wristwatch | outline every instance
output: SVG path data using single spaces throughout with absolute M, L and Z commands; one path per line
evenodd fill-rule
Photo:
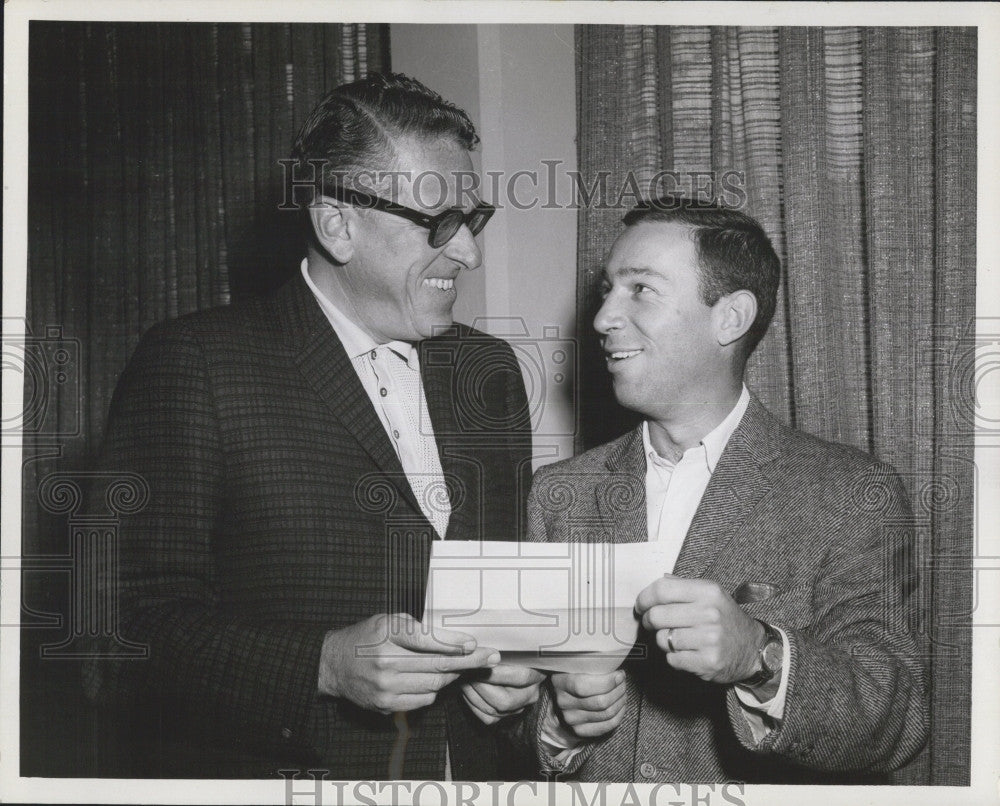
M 763 626 L 765 633 L 764 640 L 758 651 L 761 669 L 749 678 L 739 681 L 739 685 L 747 687 L 756 687 L 768 682 L 776 675 L 780 673 L 782 667 L 784 650 L 783 643 L 780 633 L 770 624 L 759 619 L 755 619 Z

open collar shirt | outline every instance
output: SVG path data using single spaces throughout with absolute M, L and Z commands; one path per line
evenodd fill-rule
M 395 451 L 420 508 L 434 528 L 439 538 L 444 538 L 452 510 L 445 489 L 445 482 L 435 437 L 427 412 L 427 405 L 421 380 L 417 348 L 407 342 L 395 341 L 379 344 L 350 319 L 316 287 L 308 271 L 308 260 L 304 259 L 301 265 L 302 275 L 341 342 Z

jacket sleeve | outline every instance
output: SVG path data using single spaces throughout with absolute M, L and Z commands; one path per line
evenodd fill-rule
M 213 529 L 225 513 L 225 459 L 205 357 L 196 337 L 175 323 L 152 330 L 141 341 L 116 390 L 110 412 L 101 469 L 110 472 L 126 471 L 142 475 L 149 487 L 149 503 L 139 512 L 122 518 L 119 535 L 118 631 L 121 638 L 149 647 L 146 660 L 116 660 L 114 641 L 98 640 L 84 673 L 85 690 L 97 704 L 135 710 L 153 695 L 176 704 L 183 713 L 226 726 L 239 744 L 293 749 L 310 746 L 308 724 L 317 700 L 319 657 L 325 629 L 309 624 L 252 620 L 220 606 L 213 552 Z
M 918 753 L 927 737 L 926 651 L 915 627 L 915 576 L 912 566 L 913 519 L 901 481 L 892 467 L 875 463 L 849 486 L 838 521 L 831 524 L 831 548 L 813 583 L 813 623 L 801 628 L 775 623 L 787 632 L 790 644 L 789 681 L 782 721 L 756 744 L 733 688 L 727 696 L 728 716 L 740 742 L 749 749 L 781 756 L 807 767 L 827 771 L 865 770 L 874 772 L 896 769 Z

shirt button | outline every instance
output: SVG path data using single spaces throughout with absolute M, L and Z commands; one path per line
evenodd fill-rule
M 393 434 L 394 438 L 398 440 L 400 436 L 400 434 L 398 430 L 394 429 Z
M 290 739 L 292 736 L 292 730 L 286 727 L 281 729 L 281 734 L 284 739 Z
M 377 352 L 374 348 L 370 353 L 370 358 L 372 361 L 376 360 L 377 356 Z
M 648 762 L 645 762 L 640 765 L 640 774 L 645 778 L 651 778 L 655 776 L 656 770 L 652 764 Z
M 386 397 L 388 393 L 387 389 L 385 387 L 381 387 L 379 391 L 382 397 Z

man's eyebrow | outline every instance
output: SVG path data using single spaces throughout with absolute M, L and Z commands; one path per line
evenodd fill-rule
M 663 277 L 660 273 L 650 268 L 638 266 L 622 266 L 614 270 L 613 275 L 616 277 L 628 278 L 639 277 Z M 610 282 L 612 278 L 612 274 L 605 268 L 602 273 L 602 280 L 606 282 Z

